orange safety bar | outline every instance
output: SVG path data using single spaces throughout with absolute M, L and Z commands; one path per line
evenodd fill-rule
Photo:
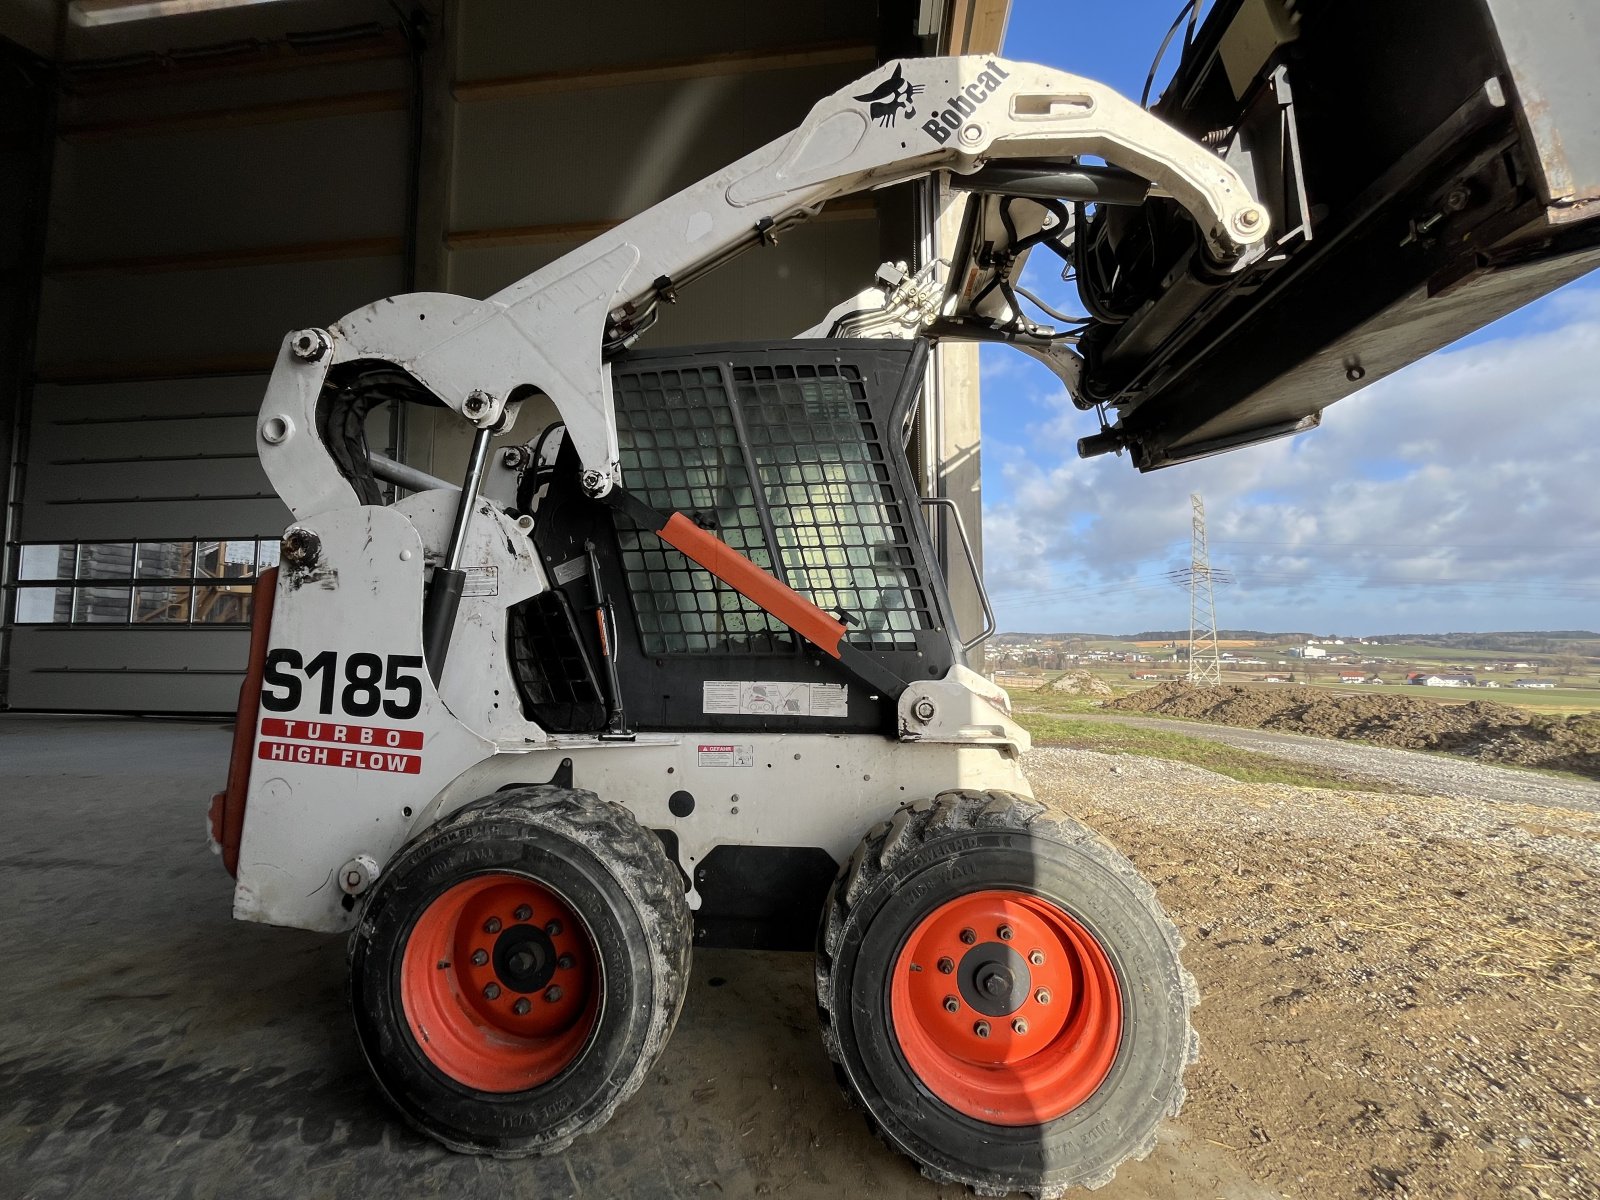
M 228 775 L 225 790 L 214 795 L 209 806 L 209 827 L 212 840 L 220 846 L 224 867 L 236 877 L 264 672 L 278 572 L 278 568 L 270 568 L 259 575 L 253 589 L 250 648 L 246 674 L 240 688 Z
M 841 658 L 840 644 L 846 632 L 845 625 L 711 533 L 702 529 L 681 513 L 674 513 L 657 532 L 663 540 L 835 659 Z

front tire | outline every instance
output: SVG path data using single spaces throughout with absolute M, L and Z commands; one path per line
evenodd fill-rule
M 842 1084 L 886 1143 L 912 1157 L 935 1181 L 964 1183 L 987 1195 L 1021 1190 L 1043 1198 L 1107 1183 L 1121 1162 L 1150 1153 L 1160 1121 L 1182 1106 L 1182 1072 L 1198 1051 L 1188 1015 L 1197 999 L 1193 979 L 1180 965 L 1178 934 L 1130 863 L 1084 826 L 1008 793 L 951 792 L 904 808 L 867 834 L 830 892 L 819 938 L 818 995 L 824 1038 Z
M 403 849 L 385 870 L 350 941 L 350 999 L 359 1042 L 381 1090 L 413 1126 L 454 1150 L 505 1157 L 552 1153 L 605 1123 L 642 1082 L 664 1048 L 682 1007 L 690 966 L 690 919 L 680 879 L 657 839 L 623 808 L 584 791 L 541 785 L 498 793 L 441 821 Z

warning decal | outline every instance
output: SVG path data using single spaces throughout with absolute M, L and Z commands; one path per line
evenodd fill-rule
M 702 711 L 706 714 L 798 716 L 843 718 L 848 714 L 847 685 L 785 681 L 724 681 L 708 680 L 703 683 Z
M 257 756 L 262 760 L 363 770 L 413 774 L 421 773 L 421 755 L 396 752 L 406 750 L 420 750 L 423 744 L 422 731 L 330 722 L 267 718 L 262 721 Z M 279 738 L 296 739 L 292 741 L 273 740 Z
M 698 744 L 697 749 L 697 762 L 700 767 L 750 767 L 754 765 L 754 744 L 723 744 Z

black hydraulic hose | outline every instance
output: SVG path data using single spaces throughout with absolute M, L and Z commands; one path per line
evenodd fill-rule
M 1054 319 L 1067 324 L 1080 324 L 1089 323 L 1093 318 L 1085 316 L 1074 316 L 1065 314 L 1059 311 L 1020 284 L 1014 284 L 1013 287 L 1017 294 L 1025 298 Z
M 1186 48 L 1192 40 L 1192 36 L 1198 13 L 1200 0 L 1187 0 L 1169 29 L 1159 48 L 1152 64 L 1141 94 L 1140 108 L 1149 109 L 1149 95 L 1161 62 L 1173 38 L 1186 17 L 1190 17 L 1190 26 L 1185 39 Z

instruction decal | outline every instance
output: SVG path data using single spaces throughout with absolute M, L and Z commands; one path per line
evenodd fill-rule
M 788 681 L 748 681 L 708 680 L 703 683 L 702 710 L 704 714 L 794 716 L 828 718 L 842 718 L 848 716 L 848 690 L 845 684 L 812 683 Z
M 698 744 L 697 749 L 697 764 L 702 767 L 754 767 L 754 745 L 746 743 L 719 743 L 717 744 Z
M 361 770 L 413 774 L 421 773 L 421 755 L 401 752 L 422 749 L 424 736 L 421 731 L 331 722 L 264 718 L 256 756 L 263 761 L 327 766 Z

